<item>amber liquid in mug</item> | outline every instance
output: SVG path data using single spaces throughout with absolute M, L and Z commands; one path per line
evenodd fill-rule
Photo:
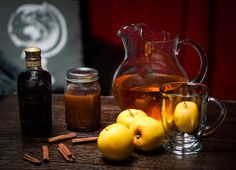
M 121 109 L 134 108 L 142 110 L 148 114 L 149 116 L 153 117 L 158 120 L 161 120 L 161 116 L 160 109 L 161 101 L 160 86 L 163 84 L 170 82 L 183 81 L 187 81 L 186 78 L 178 76 L 172 75 L 162 75 L 154 73 L 151 73 L 151 74 L 144 77 L 140 77 L 138 74 L 128 75 L 123 75 L 115 79 L 115 81 L 113 85 L 113 94 L 117 102 L 117 103 Z M 145 82 L 143 81 L 147 82 L 149 83 L 143 83 Z
M 99 126 L 101 110 L 100 112 L 100 92 L 95 92 L 97 93 L 92 93 L 94 94 L 79 96 L 81 95 L 74 95 L 66 93 L 64 94 L 65 102 L 66 124 L 67 122 L 68 129 L 73 130 L 82 130 L 80 131 L 88 130 L 92 130 L 98 127 Z

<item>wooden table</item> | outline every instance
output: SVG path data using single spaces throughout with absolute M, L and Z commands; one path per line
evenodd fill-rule
M 38 158 L 41 158 L 41 146 L 47 142 L 37 140 L 29 142 L 22 139 L 21 135 L 18 110 L 17 99 L 17 95 L 12 95 L 0 101 L 0 169 L 53 169 L 226 169 L 236 169 L 236 102 L 225 102 L 228 113 L 222 126 L 219 128 L 212 134 L 200 140 L 204 147 L 204 149 L 200 154 L 182 157 L 166 152 L 162 149 L 160 149 L 152 153 L 146 153 L 134 152 L 130 160 L 123 162 L 116 163 L 103 159 L 102 156 L 98 150 L 96 143 L 89 143 L 76 145 L 72 145 L 70 140 L 64 142 L 73 152 L 76 156 L 76 163 L 66 163 L 57 150 L 57 145 L 55 144 L 49 145 L 50 155 L 50 161 L 49 163 L 38 166 L 22 160 L 22 153 L 29 153 Z M 66 127 L 64 113 L 64 104 L 63 95 L 53 95 L 53 127 L 52 136 L 61 134 L 65 134 L 69 132 Z M 98 135 L 101 129 L 107 125 L 113 123 L 116 117 L 119 112 L 119 108 L 115 105 L 112 97 L 102 97 L 102 116 L 101 127 L 97 131 L 82 133 L 78 133 L 78 136 L 91 136 Z M 209 110 L 210 113 L 214 113 L 217 111 L 217 107 L 210 105 Z

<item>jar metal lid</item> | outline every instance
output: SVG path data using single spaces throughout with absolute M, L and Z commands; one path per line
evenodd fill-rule
M 84 83 L 93 82 L 98 80 L 98 71 L 96 69 L 85 67 L 81 67 L 77 68 L 74 68 L 67 70 L 66 80 L 70 82 L 80 83 Z

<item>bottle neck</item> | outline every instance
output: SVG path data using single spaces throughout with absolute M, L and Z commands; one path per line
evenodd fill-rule
M 26 68 L 41 68 L 41 49 L 37 47 L 29 47 L 24 50 L 25 52 L 26 57 L 25 58 L 26 64 Z
M 26 60 L 26 68 L 41 68 L 41 60 Z

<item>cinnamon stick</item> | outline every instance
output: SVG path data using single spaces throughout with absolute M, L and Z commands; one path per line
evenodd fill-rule
M 23 154 L 23 157 L 22 158 L 27 161 L 36 165 L 41 165 L 41 161 L 36 158 L 31 156 L 28 154 Z
M 59 144 L 58 145 L 58 149 L 61 154 L 66 161 L 69 162 L 74 162 L 75 161 L 75 157 L 74 156 L 67 146 L 65 144 L 61 143 Z
M 54 137 L 48 138 L 48 142 L 51 143 L 53 143 L 59 141 L 69 139 L 74 138 L 78 135 L 74 132 L 69 133 L 64 135 L 59 135 Z
M 64 144 L 63 143 L 59 143 L 61 144 L 58 144 L 58 148 L 61 148 L 63 152 L 68 156 L 66 157 L 72 157 L 72 154 L 68 147 Z
M 43 161 L 44 163 L 48 163 L 49 161 L 49 150 L 47 145 L 43 145 L 42 147 L 43 155 Z
M 67 156 L 61 148 L 58 148 L 58 150 L 63 157 L 67 162 L 70 162 L 70 158 L 68 157 Z
M 96 142 L 98 138 L 99 137 L 83 137 L 81 138 L 76 138 L 72 139 L 72 144 L 84 143 L 89 142 Z

